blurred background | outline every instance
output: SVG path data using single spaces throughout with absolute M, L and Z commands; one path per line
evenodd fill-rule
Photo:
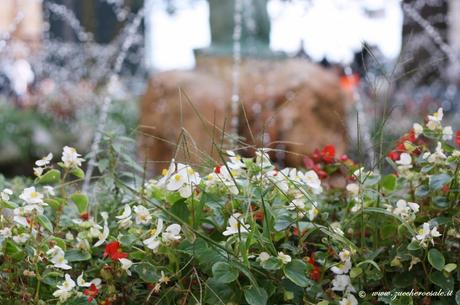
M 446 118 L 455 129 L 459 127 L 460 41 L 460 0 L 116 0 L 2 0 L 0 4 L 0 173 L 8 176 L 31 173 L 33 161 L 50 151 L 58 154 L 63 145 L 72 145 L 95 160 L 104 134 L 136 139 L 131 153 L 142 160 L 167 161 L 174 155 L 180 142 L 188 138 L 198 152 L 191 158 L 197 162 L 205 154 L 212 155 L 212 144 L 224 139 L 244 150 L 243 143 L 274 148 L 277 152 L 272 156 L 281 166 L 302 164 L 303 156 L 327 144 L 334 143 L 338 154 L 346 153 L 372 165 L 392 147 L 388 144 L 411 128 L 412 123 L 440 107 L 444 108 Z M 206 130 L 212 130 L 214 136 L 204 135 Z

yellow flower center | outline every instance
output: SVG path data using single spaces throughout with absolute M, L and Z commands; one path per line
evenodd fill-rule
M 162 171 L 162 176 L 166 176 L 168 173 L 168 169 L 164 168 Z
M 188 168 L 187 171 L 188 174 L 190 175 L 194 174 L 194 170 L 192 168 Z
M 37 198 L 39 195 L 39 193 L 37 192 L 32 192 L 30 196 L 33 198 Z

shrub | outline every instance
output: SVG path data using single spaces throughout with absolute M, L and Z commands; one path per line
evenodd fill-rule
M 36 162 L 34 186 L 4 188 L 1 194 L 2 217 L 0 223 L 0 298 L 3 304 L 204 304 L 332 304 L 349 305 L 362 304 L 453 304 L 460 301 L 459 284 L 459 186 L 460 152 L 449 143 L 453 137 L 453 129 L 441 125 L 442 113 L 440 108 L 423 127 L 418 124 L 402 138 L 386 160 L 394 170 L 384 175 L 361 167 L 345 157 L 336 158 L 332 145 L 306 159 L 307 170 L 289 168 L 278 170 L 269 160 L 266 149 L 258 149 L 255 158 L 242 158 L 232 151 L 222 152 L 222 163 L 209 170 L 197 171 L 190 166 L 173 160 L 158 179 L 140 183 L 141 178 L 129 179 L 135 174 L 114 170 L 118 160 L 116 150 L 111 149 L 99 166 L 107 172 L 98 182 L 97 194 L 89 196 L 78 189 L 84 172 L 80 168 L 84 161 L 73 148 L 65 147 L 60 162 L 55 165 L 51 154 Z M 340 188 L 330 180 L 335 174 L 346 183 Z M 419 294 L 442 289 L 443 296 Z M 401 291 L 411 291 L 413 295 L 402 295 Z

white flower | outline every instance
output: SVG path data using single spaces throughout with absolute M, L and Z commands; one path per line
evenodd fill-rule
M 242 214 L 238 213 L 233 213 L 228 220 L 227 228 L 226 229 L 223 233 L 224 236 L 227 236 L 240 233 L 247 233 L 249 229 L 249 225 L 245 224 L 243 219 L 241 219 Z
M 101 212 L 101 215 L 104 221 L 103 233 L 98 232 L 98 238 L 99 240 L 92 246 L 97 247 L 101 245 L 105 242 L 109 235 L 109 231 L 108 222 L 107 223 L 108 216 L 107 212 Z
M 272 165 L 270 158 L 268 154 L 269 148 L 259 148 L 261 149 L 257 149 L 255 153 L 256 155 L 255 164 L 261 168 L 263 169 L 266 168 L 271 167 Z
M 398 164 L 398 169 L 400 170 L 404 170 L 412 168 L 412 158 L 410 154 L 406 153 L 401 153 L 400 157 L 401 158 L 394 163 Z
M 53 296 L 58 297 L 59 297 L 60 301 L 63 302 L 69 298 L 71 294 L 72 289 L 76 286 L 75 282 L 72 280 L 69 274 L 65 274 L 65 280 L 61 285 L 57 285 L 58 290 L 56 290 L 53 294 Z
M 357 183 L 351 183 L 346 186 L 346 190 L 352 195 L 354 196 L 358 196 L 359 195 L 360 187 Z
M 301 198 L 296 198 L 292 200 L 287 208 L 287 209 L 291 210 L 295 210 L 296 209 L 301 210 L 305 209 L 305 203 L 303 199 Z
M 119 260 L 122 266 L 121 267 L 130 277 L 131 275 L 131 271 L 129 269 L 133 264 L 133 262 L 131 260 L 124 258 L 119 259 Z
M 347 296 L 342 299 L 339 303 L 339 305 L 358 305 L 358 302 L 356 298 L 352 294 L 348 294 Z
M 447 157 L 444 153 L 442 149 L 442 145 L 441 142 L 438 142 L 434 153 L 431 154 L 428 152 L 423 155 L 423 158 L 428 160 L 428 162 L 432 163 L 436 163 L 443 162 Z
M 136 223 L 137 224 L 141 224 L 146 225 L 150 223 L 152 218 L 148 209 L 141 205 L 134 207 L 134 211 L 136 215 L 135 219 Z
M 84 160 L 85 159 L 79 158 L 81 155 L 77 153 L 76 149 L 72 147 L 65 146 L 63 149 L 62 157 L 61 159 L 64 164 L 64 167 L 69 168 L 79 167 Z
M 81 273 L 77 278 L 77 285 L 81 287 L 89 287 L 91 286 L 91 282 L 86 282 L 83 277 L 83 273 Z
M 53 155 L 54 154 L 50 153 L 49 154 L 41 159 L 36 161 L 35 164 L 36 165 L 40 167 L 41 167 L 45 166 L 49 164 L 53 157 Z
M 278 257 L 281 261 L 284 264 L 288 264 L 292 260 L 291 256 L 288 255 L 283 252 L 279 251 L 281 252 L 278 252 Z
M 453 131 L 451 126 L 447 126 L 443 128 L 442 137 L 442 139 L 446 141 L 448 140 L 452 140 L 453 136 Z
M 56 195 L 53 187 L 48 185 L 46 185 L 42 188 L 44 188 L 46 194 L 48 194 L 50 196 L 54 196 Z
M 24 216 L 27 216 L 23 207 L 18 207 L 13 210 L 14 215 L 13 220 L 15 222 L 25 227 L 28 227 L 29 225 L 29 224 L 26 217 Z
M 351 260 L 349 259 L 344 261 L 343 261 L 337 265 L 331 267 L 331 271 L 334 273 L 339 275 L 348 273 L 350 270 L 352 265 L 351 264 Z
M 5 228 L 0 230 L 0 238 L 1 236 L 3 240 L 4 239 L 8 238 L 12 236 L 12 232 L 10 228 L 6 227 Z
M 186 198 L 190 197 L 192 194 L 193 187 L 199 184 L 201 179 L 198 173 L 196 172 L 189 166 L 179 163 L 177 166 L 177 172 L 170 177 L 166 186 L 167 191 L 175 191 L 179 190 L 181 197 Z
M 266 252 L 261 252 L 258 257 L 258 260 L 262 263 L 266 261 L 271 258 L 270 254 L 269 254 Z
M 181 229 L 181 226 L 178 224 L 170 224 L 165 230 L 162 235 L 162 240 L 167 243 L 170 243 L 181 239 L 180 233 Z
M 426 126 L 431 130 L 434 130 L 441 127 L 441 122 L 443 118 L 443 110 L 444 109 L 440 108 L 436 112 L 431 115 L 428 115 L 428 119 L 429 121 Z
M 43 201 L 43 194 L 40 193 L 35 190 L 35 187 L 30 187 L 25 189 L 24 189 L 22 193 L 19 197 L 19 198 L 23 200 L 27 203 L 30 204 L 39 204 L 46 205 Z
M 300 173 L 298 174 L 303 182 L 312 190 L 314 194 L 320 194 L 322 191 L 321 181 L 316 173 L 312 169 L 304 174 Z
M 52 262 L 54 266 L 54 267 L 59 268 L 64 270 L 68 270 L 72 268 L 72 267 L 67 264 L 68 262 L 65 258 L 65 254 L 63 250 L 58 246 L 54 246 L 54 247 L 47 251 L 46 254 L 50 256 L 51 256 L 50 262 Z
M 69 231 L 67 233 L 66 231 L 65 238 L 67 240 L 72 241 L 74 238 L 73 234 Z
M 30 236 L 30 235 L 26 233 L 22 233 L 20 234 L 12 237 L 12 239 L 18 244 L 23 244 L 27 242 L 29 240 Z
M 355 290 L 351 283 L 350 277 L 348 275 L 340 274 L 338 275 L 336 275 L 332 282 L 333 288 L 332 286 L 332 290 L 337 291 L 349 291 L 354 292 Z
M 345 249 L 343 250 L 339 253 L 340 260 L 343 262 L 345 262 L 351 259 L 351 252 Z
M 173 158 L 171 161 L 168 169 L 164 168 L 162 171 L 162 176 L 163 176 L 156 184 L 157 188 L 158 187 L 164 188 L 167 182 L 173 174 L 174 173 L 176 168 L 175 161 Z
M 158 236 L 162 233 L 163 229 L 163 220 L 160 218 L 157 219 L 157 224 L 156 229 L 152 230 L 151 229 L 152 233 L 151 237 L 143 241 L 143 242 L 147 247 L 155 252 L 157 251 L 159 246 L 160 246 L 160 240 L 158 240 Z
M 44 168 L 40 167 L 35 167 L 33 168 L 34 174 L 35 176 L 39 177 L 43 174 Z
M 418 231 L 417 234 L 414 239 L 418 240 L 420 241 L 422 246 L 426 247 L 429 240 L 433 244 L 435 243 L 434 242 L 433 238 L 441 236 L 436 226 L 431 229 L 430 228 L 430 224 L 426 221 Z
M 130 226 L 131 226 L 132 222 L 131 219 L 132 211 L 130 206 L 128 205 L 130 204 L 126 204 L 124 207 L 123 213 L 120 215 L 114 217 L 118 219 L 119 219 L 118 223 L 122 228 L 126 228 Z
M 415 215 L 419 210 L 419 206 L 417 203 L 411 202 L 406 202 L 405 200 L 401 199 L 397 201 L 396 206 L 392 211 L 392 213 L 401 217 L 401 218 L 406 219 L 410 217 L 415 217 Z
M 0 194 L 1 199 L 4 201 L 9 201 L 11 195 L 13 195 L 13 191 L 11 189 L 5 188 Z
M 238 172 L 238 171 L 242 170 L 245 166 L 245 165 L 242 161 L 241 156 L 236 154 L 233 151 L 229 151 L 228 149 L 227 154 L 229 157 L 230 162 L 226 162 L 228 163 L 226 164 L 229 168 Z
M 417 123 L 414 123 L 413 126 L 414 133 L 416 138 L 418 138 L 422 133 L 423 135 L 423 126 Z
M 319 213 L 319 210 L 315 207 L 314 206 L 312 207 L 308 210 L 308 217 L 310 221 L 313 221 Z

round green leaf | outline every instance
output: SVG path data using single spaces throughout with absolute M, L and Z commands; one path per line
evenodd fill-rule
M 50 220 L 44 215 L 39 215 L 37 218 L 40 225 L 44 227 L 47 230 L 52 233 L 53 231 L 53 226 Z
M 451 182 L 452 178 L 452 177 L 447 174 L 443 173 L 442 174 L 432 175 L 429 179 L 429 185 L 431 189 L 436 190 L 440 189 L 445 185 Z
M 268 300 L 268 295 L 264 288 L 251 286 L 250 287 L 246 287 L 244 290 L 244 296 L 246 301 L 251 305 L 266 305 Z
M 234 281 L 238 278 L 239 273 L 237 269 L 231 266 L 229 263 L 225 262 L 218 262 L 213 265 L 212 269 L 213 277 L 217 282 L 222 283 L 230 283 Z
M 153 283 L 157 282 L 160 277 L 159 276 L 156 267 L 151 264 L 146 262 L 142 262 L 142 263 L 135 264 L 130 268 L 135 272 L 136 272 L 143 281 L 147 283 Z
M 442 271 L 445 265 L 445 259 L 443 255 L 440 251 L 435 248 L 433 248 L 429 250 L 428 255 L 428 260 L 431 265 L 436 269 L 440 271 Z
M 87 211 L 88 205 L 88 199 L 87 195 L 82 193 L 77 192 L 75 193 L 74 193 L 70 196 L 71 200 L 75 203 L 80 213 L 83 213 Z
M 91 259 L 91 255 L 89 253 L 81 251 L 81 250 L 72 249 L 65 252 L 65 259 L 69 262 L 86 261 Z
M 306 263 L 301 260 L 297 259 L 296 259 L 286 265 L 284 269 L 284 273 L 289 280 L 290 280 L 297 285 L 301 287 L 305 287 L 307 286 L 309 282 L 306 276 L 307 267 Z
M 37 182 L 40 184 L 54 184 L 59 183 L 61 179 L 61 175 L 60 171 L 55 169 L 51 169 L 43 175 L 37 179 Z

